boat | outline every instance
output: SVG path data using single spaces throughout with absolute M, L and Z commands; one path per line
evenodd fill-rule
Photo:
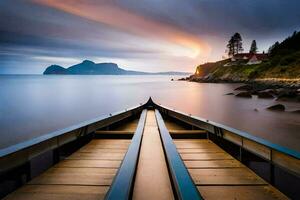
M 278 145 L 252 135 L 215 122 L 178 111 L 156 103 L 150 98 L 147 102 L 126 110 L 88 121 L 0 150 L 0 196 L 6 200 L 17 199 L 102 199 L 110 200 L 135 199 L 180 199 L 184 200 L 203 199 L 299 199 L 300 195 L 300 156 L 299 152 Z

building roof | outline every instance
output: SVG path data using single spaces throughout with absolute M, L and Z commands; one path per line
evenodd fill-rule
M 239 53 L 241 54 L 237 54 L 233 56 L 235 60 L 236 59 L 251 59 L 254 55 L 257 59 L 258 60 L 264 60 L 268 58 L 268 54 L 262 53 L 255 53 L 257 54 L 251 53 Z

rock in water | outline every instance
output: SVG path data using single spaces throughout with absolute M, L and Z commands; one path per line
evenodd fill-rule
M 285 111 L 285 106 L 281 104 L 278 104 L 271 106 L 267 108 L 268 110 L 279 111 Z
M 237 97 L 249 98 L 252 98 L 252 96 L 250 92 L 241 92 L 235 95 Z
M 257 93 L 258 97 L 259 98 L 274 98 L 272 94 L 269 92 L 259 92 Z
M 251 85 L 243 85 L 234 89 L 236 90 L 249 91 L 254 89 L 255 88 Z
M 278 95 L 276 100 L 287 101 L 297 101 L 300 95 L 297 92 L 297 90 L 289 89 L 281 89 L 280 91 L 279 89 Z

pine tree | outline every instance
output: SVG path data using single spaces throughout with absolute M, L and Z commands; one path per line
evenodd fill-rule
M 227 52 L 229 57 L 232 57 L 234 54 L 234 39 L 232 36 L 231 38 L 228 42 L 227 47 L 227 51 L 225 52 Z
M 256 40 L 253 40 L 251 45 L 249 53 L 255 54 L 256 52 L 257 54 L 257 47 Z
M 227 52 L 229 57 L 231 57 L 242 52 L 243 52 L 242 41 L 241 35 L 239 33 L 235 33 L 228 42 L 227 47 Z

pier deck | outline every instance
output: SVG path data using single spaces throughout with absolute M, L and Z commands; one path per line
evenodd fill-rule
M 151 110 L 147 112 L 146 124 L 144 131 L 143 136 L 138 165 L 134 187 L 133 194 L 133 199 L 143 199 L 147 200 L 156 199 L 164 199 L 168 200 L 170 199 L 174 199 L 172 188 L 165 159 L 164 153 L 158 129 L 154 112 L 155 111 Z
M 266 182 L 241 163 L 235 159 L 211 141 L 206 139 L 176 139 L 174 141 L 181 156 L 198 189 L 205 199 L 287 199 L 284 195 Z
M 35 178 L 27 184 L 7 197 L 6 199 L 52 199 L 103 199 L 111 184 L 114 177 L 130 143 L 130 140 L 102 139 L 95 139 L 64 160 L 60 162 L 39 176 Z
M 202 130 L 194 130 L 168 120 L 166 120 L 166 127 L 169 131 L 171 135 L 176 136 L 180 135 L 181 139 L 168 139 L 175 142 L 167 145 L 176 146 L 175 150 L 182 165 L 185 170 L 187 177 L 191 177 L 191 183 L 197 193 L 201 194 L 202 198 L 207 199 L 287 199 L 287 197 L 265 181 L 209 139 L 189 139 L 189 135 L 206 135 L 206 132 Z M 9 195 L 5 199 L 75 199 L 104 199 L 118 174 L 118 170 L 122 164 L 124 158 L 130 145 L 133 143 L 134 139 L 94 139 L 85 145 L 65 159 L 32 180 L 25 185 Z M 175 199 L 176 197 L 174 178 L 175 169 L 170 160 L 170 154 L 167 156 L 170 146 L 166 147 L 168 137 L 162 135 L 161 123 L 159 126 L 154 110 L 148 110 L 145 120 L 145 125 L 142 130 L 142 137 L 138 154 L 138 159 L 130 198 L 135 199 Z M 116 135 L 129 134 L 133 134 L 137 126 L 138 120 L 134 121 L 118 127 L 107 130 L 100 130 L 95 132 L 96 135 L 107 134 Z M 186 138 L 182 138 L 184 134 L 188 135 Z

